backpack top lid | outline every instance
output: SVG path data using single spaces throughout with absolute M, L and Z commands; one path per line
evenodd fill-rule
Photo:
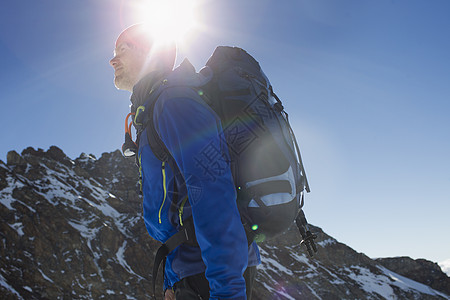
M 242 49 L 237 47 L 223 46 L 218 46 L 208 60 L 206 66 L 210 67 L 213 70 L 214 74 L 218 74 L 234 66 L 239 65 L 240 67 L 253 75 L 264 74 L 258 62 L 250 55 L 246 51 Z M 236 61 L 240 61 L 237 65 Z M 229 62 L 234 61 L 236 62 Z M 264 79 L 267 80 L 267 78 Z

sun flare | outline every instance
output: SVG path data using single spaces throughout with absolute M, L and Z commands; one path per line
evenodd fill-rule
M 138 18 L 141 22 L 147 25 L 151 34 L 160 42 L 175 41 L 180 44 L 186 37 L 188 33 L 196 27 L 196 18 L 195 11 L 196 3 L 192 0 L 143 0 L 137 8 L 139 17 Z

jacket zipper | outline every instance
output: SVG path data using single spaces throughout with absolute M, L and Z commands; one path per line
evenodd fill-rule
M 164 192 L 163 197 L 163 201 L 159 210 L 158 218 L 159 220 L 159 224 L 161 224 L 162 223 L 161 218 L 161 214 L 166 198 L 167 193 L 166 186 L 166 179 L 165 166 L 165 162 L 162 162 L 162 167 L 163 185 L 163 190 Z
M 138 153 L 138 157 L 139 171 L 139 187 L 141 194 L 143 191 L 143 185 L 142 170 L 141 155 L 142 154 Z
M 179 211 L 179 221 L 181 226 L 183 226 L 182 216 L 184 207 L 185 204 L 188 199 L 188 196 L 186 196 L 183 200 L 180 206 Z

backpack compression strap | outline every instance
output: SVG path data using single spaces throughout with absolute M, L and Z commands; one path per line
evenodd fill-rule
M 317 235 L 311 233 L 308 227 L 308 224 L 305 216 L 303 210 L 300 210 L 300 211 L 295 221 L 300 233 L 302 237 L 302 242 L 301 240 L 300 244 L 305 244 L 310 257 L 313 257 L 315 252 L 317 252 L 317 248 L 314 241 L 317 237 Z
M 165 264 L 167 256 L 174 250 L 179 246 L 184 243 L 188 243 L 190 245 L 197 245 L 192 217 L 184 221 L 185 226 L 179 231 L 171 237 L 164 243 L 159 247 L 155 256 L 153 267 L 152 276 L 152 283 L 153 299 L 156 300 L 156 280 L 159 268 L 162 263 L 163 265 L 163 275 L 164 277 Z

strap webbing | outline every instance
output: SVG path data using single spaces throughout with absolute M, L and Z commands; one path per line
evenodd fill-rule
M 292 189 L 291 184 L 288 180 L 272 180 L 266 182 L 260 183 L 247 188 L 248 193 L 253 194 L 257 193 L 256 194 L 261 197 L 271 194 L 280 193 L 287 193 L 291 194 L 292 193 Z
M 163 244 L 159 247 L 155 256 L 152 274 L 153 299 L 156 300 L 156 280 L 159 268 L 162 262 L 164 270 L 166 259 L 169 253 L 170 253 L 183 243 L 190 241 L 195 241 L 195 234 L 190 226 L 186 226 L 180 231 L 175 234 L 171 237 Z
M 311 257 L 313 257 L 315 252 L 317 252 L 317 248 L 315 243 L 314 241 L 317 237 L 317 235 L 311 233 L 308 227 L 308 224 L 305 216 L 303 210 L 300 210 L 300 211 L 296 219 L 296 224 L 302 237 L 302 242 L 301 240 L 300 244 L 305 244 L 308 252 Z

